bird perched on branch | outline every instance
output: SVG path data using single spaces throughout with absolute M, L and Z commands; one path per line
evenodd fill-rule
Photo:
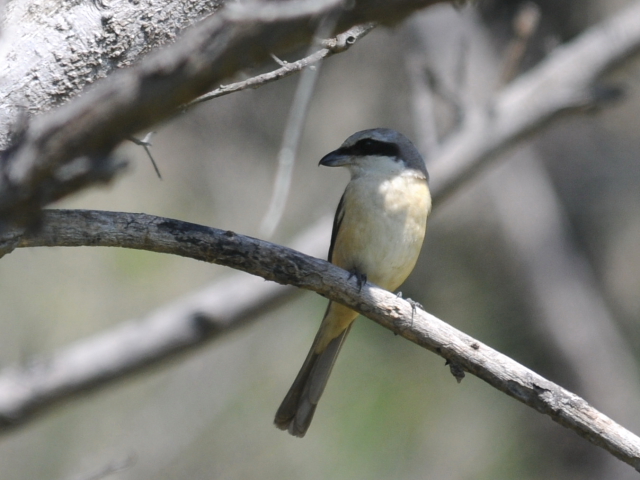
M 336 150 L 323 157 L 318 164 L 332 167 L 343 166 L 349 169 L 351 178 L 340 201 L 335 215 L 328 261 L 350 272 L 357 280 L 360 287 L 368 281 L 388 290 L 394 290 L 401 285 L 414 268 L 422 246 L 431 205 L 427 170 L 423 159 L 415 147 L 405 136 L 391 129 L 377 128 L 358 132 L 352 135 Z M 307 431 L 340 349 L 358 313 L 338 303 L 330 302 L 310 351 L 293 384 L 276 413 L 275 425 L 295 436 L 303 437 Z

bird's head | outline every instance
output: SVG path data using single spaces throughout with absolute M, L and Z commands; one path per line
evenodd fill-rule
M 376 128 L 357 132 L 349 137 L 338 149 L 328 154 L 321 159 L 319 164 L 325 166 L 345 166 L 350 170 L 353 177 L 365 174 L 375 173 L 385 175 L 398 175 L 406 172 L 412 174 L 421 175 L 428 179 L 428 175 L 423 158 L 412 143 L 405 136 L 394 130 L 383 128 Z

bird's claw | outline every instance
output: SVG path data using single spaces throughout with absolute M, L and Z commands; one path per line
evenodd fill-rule
M 351 272 L 350 270 L 349 280 L 353 277 L 355 277 L 357 282 L 358 290 L 358 292 L 360 292 L 362 288 L 367 281 L 367 275 L 358 271 L 359 270 L 352 270 Z

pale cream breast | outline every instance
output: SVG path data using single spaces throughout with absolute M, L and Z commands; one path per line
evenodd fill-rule
M 431 207 L 431 200 L 426 180 L 407 173 L 393 176 L 364 175 L 351 181 L 345 192 L 345 213 L 336 240 L 333 262 L 337 265 L 348 270 L 356 270 L 367 275 L 369 281 L 389 290 L 397 289 L 414 268 L 424 239 L 428 214 Z

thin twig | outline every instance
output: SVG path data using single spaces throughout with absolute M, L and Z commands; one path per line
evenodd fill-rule
M 270 53 L 271 58 L 282 67 L 285 67 L 287 64 L 287 62 L 282 60 L 274 54 L 272 53 Z
M 248 89 L 258 88 L 264 85 L 281 79 L 300 72 L 306 68 L 316 63 L 337 53 L 341 53 L 349 49 L 350 47 L 367 34 L 377 25 L 373 23 L 356 26 L 348 30 L 332 39 L 322 42 L 323 48 L 297 61 L 284 64 L 281 68 L 250 78 L 246 80 L 222 86 L 197 98 L 186 105 L 185 108 L 229 94 Z
M 142 140 L 132 136 L 128 139 L 137 145 L 142 146 L 151 162 L 154 169 L 159 179 L 162 180 L 162 177 L 158 167 L 151 153 L 150 148 L 152 145 L 150 141 L 155 132 L 152 131 L 146 134 Z

